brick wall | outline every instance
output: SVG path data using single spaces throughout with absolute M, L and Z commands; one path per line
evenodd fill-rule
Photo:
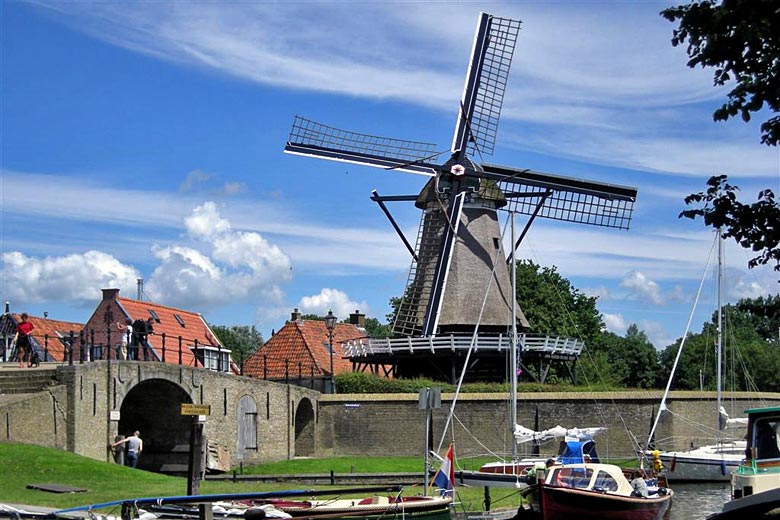
M 397 455 L 415 456 L 423 453 L 425 425 L 423 412 L 418 409 L 417 395 L 336 395 L 320 397 L 320 422 L 318 432 L 318 456 Z M 522 394 L 518 396 L 518 423 L 533 429 L 535 413 L 538 408 L 540 430 L 560 425 L 566 428 L 608 426 L 608 430 L 597 437 L 598 450 L 602 457 L 633 457 L 635 452 L 632 437 L 645 444 L 661 398 L 661 391 L 605 393 Z M 453 437 L 460 457 L 466 457 L 493 453 L 511 454 L 508 399 L 504 394 L 461 395 L 456 405 L 456 417 L 444 445 Z M 697 445 L 706 444 L 712 441 L 695 425 L 700 424 L 715 426 L 714 407 L 714 392 L 673 392 L 666 403 L 672 413 L 665 413 L 656 433 L 656 439 L 663 447 L 682 449 L 693 443 Z M 725 396 L 732 417 L 743 416 L 743 410 L 750 407 L 780 405 L 780 394 L 733 393 Z M 442 408 L 433 412 L 432 428 L 434 449 L 438 446 L 451 404 L 451 396 L 445 395 L 442 400 Z M 557 443 L 553 442 L 543 448 L 544 453 L 556 452 Z M 520 455 L 530 454 L 530 446 L 520 448 Z

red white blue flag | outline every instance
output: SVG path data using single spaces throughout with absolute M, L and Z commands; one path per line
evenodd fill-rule
M 454 491 L 455 476 L 454 473 L 454 453 L 453 446 L 451 443 L 448 449 L 439 469 L 433 477 L 432 485 L 439 489 L 442 496 L 452 496 Z

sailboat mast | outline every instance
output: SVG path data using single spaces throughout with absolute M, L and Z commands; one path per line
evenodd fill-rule
M 511 350 L 510 355 L 510 415 L 510 435 L 513 460 L 517 458 L 517 444 L 514 438 L 515 425 L 517 424 L 517 327 L 516 304 L 516 296 L 517 292 L 515 248 L 515 213 L 511 212 L 511 242 L 513 249 L 511 255 L 511 270 L 512 292 L 511 298 L 512 304 L 511 340 L 510 345 Z
M 716 408 L 717 406 L 716 421 L 716 441 L 720 441 L 720 414 L 722 395 L 722 333 L 723 329 L 722 324 L 722 292 L 723 270 L 723 242 L 720 227 L 717 231 L 718 249 L 718 264 L 717 287 L 718 320 L 717 335 L 717 378 L 716 383 L 717 399 Z

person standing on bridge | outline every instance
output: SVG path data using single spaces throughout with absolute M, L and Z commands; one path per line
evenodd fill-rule
M 16 327 L 16 350 L 20 368 L 22 368 L 24 362 L 30 361 L 28 366 L 32 366 L 31 357 L 33 346 L 30 338 L 34 326 L 28 321 L 29 317 L 27 313 L 21 313 L 21 320 Z
M 118 441 L 111 445 L 112 448 L 122 444 L 126 444 L 125 464 L 130 467 L 135 468 L 137 467 L 138 460 L 143 448 L 143 440 L 139 437 L 140 433 L 139 431 L 135 431 L 132 435 Z

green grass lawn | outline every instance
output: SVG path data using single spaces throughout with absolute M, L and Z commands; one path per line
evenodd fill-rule
M 262 474 L 328 474 L 331 470 L 335 473 L 373 473 L 424 472 L 424 463 L 422 457 L 402 457 L 338 457 L 323 459 L 294 459 L 249 466 L 245 465 L 240 469 L 236 468 L 237 472 L 245 475 Z M 458 460 L 458 469 L 476 469 L 486 462 L 495 459 L 484 457 L 479 458 L 465 459 Z M 432 459 L 431 463 L 438 467 L 437 461 Z
M 24 504 L 61 508 L 138 497 L 184 495 L 187 489 L 187 480 L 179 477 L 171 477 L 94 460 L 65 451 L 37 446 L 12 443 L 0 443 L 0 502 Z M 332 470 L 337 473 L 364 473 L 423 472 L 423 461 L 412 457 L 353 457 L 325 459 L 299 459 L 244 468 L 244 473 L 289 474 L 328 473 Z M 288 489 L 334 489 L 329 486 L 314 486 L 284 483 L 263 484 L 204 481 L 201 485 L 200 494 L 269 491 Z M 458 488 L 458 511 L 481 511 L 485 493 L 482 488 Z M 518 498 L 517 491 L 493 489 L 491 493 L 492 508 L 517 508 Z M 52 493 L 27 488 L 27 484 L 59 484 L 87 489 L 82 493 Z M 422 484 L 404 489 L 404 495 L 423 494 Z M 336 486 L 337 490 L 350 486 Z

